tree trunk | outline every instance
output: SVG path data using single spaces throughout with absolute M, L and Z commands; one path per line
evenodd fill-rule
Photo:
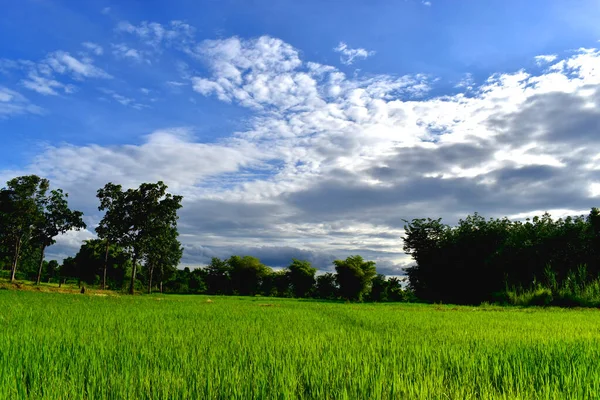
M 39 285 L 41 281 L 42 268 L 43 266 L 45 250 L 45 245 L 41 246 L 41 254 L 38 272 L 37 276 L 36 285 Z
M 134 293 L 135 284 L 135 280 L 137 269 L 137 258 L 138 257 L 134 256 L 133 261 L 132 272 L 130 286 L 129 290 L 129 294 L 133 295 Z
M 22 240 L 20 237 L 17 241 L 15 248 L 15 252 L 13 260 L 11 267 L 11 282 L 15 282 L 15 276 L 18 263 L 19 256 L 20 254 L 20 249 Z
M 154 268 L 151 264 L 150 271 L 148 289 L 148 294 L 151 294 L 152 283 L 153 273 Z
M 107 266 L 109 250 L 109 242 L 107 239 L 106 243 L 106 247 L 104 265 L 103 271 L 102 290 L 106 290 L 106 284 Z
M 163 283 L 161 280 L 160 285 L 160 292 L 162 295 L 163 291 Z

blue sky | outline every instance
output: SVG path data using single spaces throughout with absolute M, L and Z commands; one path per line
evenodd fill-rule
M 546 210 L 560 214 L 585 212 L 600 192 L 597 154 L 587 146 L 598 129 L 600 7 L 596 1 L 439 0 L 351 1 L 111 1 L 6 0 L 0 2 L 0 179 L 5 180 L 20 173 L 39 173 L 70 192 L 73 204 L 85 211 L 91 230 L 64 236 L 51 254 L 58 257 L 75 253 L 82 239 L 93 237 L 93 227 L 99 218 L 93 193 L 108 180 L 128 185 L 161 178 L 187 198 L 181 221 L 186 265 L 200 265 L 211 257 L 243 252 L 261 257 L 276 267 L 293 256 L 307 258 L 325 271 L 333 258 L 358 253 L 376 259 L 384 272 L 396 274 L 409 262 L 401 252 L 402 219 L 423 216 L 442 216 L 452 221 L 471 212 L 519 217 Z M 568 171 L 579 171 L 577 183 L 569 178 Z M 564 189 L 559 193 L 547 191 L 552 187 Z

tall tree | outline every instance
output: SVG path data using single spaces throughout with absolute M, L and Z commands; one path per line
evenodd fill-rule
M 11 250 L 12 255 L 11 270 L 10 274 L 12 283 L 14 281 L 19 261 L 23 247 L 29 244 L 32 235 L 35 227 L 43 216 L 43 204 L 49 185 L 49 181 L 34 175 L 29 175 L 15 178 L 7 182 L 7 186 L 0 190 L 0 225 L 2 229 L 2 235 L 6 244 Z
M 97 197 L 100 201 L 99 211 L 105 211 L 105 215 L 96 228 L 96 232 L 99 238 L 103 240 L 105 244 L 104 257 L 104 262 L 102 276 L 102 289 L 105 290 L 106 288 L 109 252 L 110 245 L 116 242 L 121 238 L 122 234 L 121 230 L 126 229 L 121 219 L 125 216 L 121 215 L 125 210 L 123 202 L 124 200 L 124 194 L 121 185 L 116 185 L 108 182 L 105 186 L 97 191 Z
M 55 243 L 55 237 L 73 229 L 79 230 L 87 228 L 82 219 L 82 212 L 69 209 L 67 200 L 68 194 L 64 193 L 61 188 L 56 190 L 52 190 L 47 198 L 42 199 L 41 210 L 41 214 L 33 228 L 32 240 L 40 247 L 40 258 L 36 284 L 40 284 L 45 253 L 45 249 L 49 246 Z
M 166 236 L 165 231 L 171 229 L 176 229 L 178 216 L 177 212 L 181 205 L 182 197 L 167 193 L 167 186 L 160 180 L 156 183 L 143 183 L 136 189 L 129 189 L 123 192 L 120 186 L 110 183 L 98 192 L 101 200 L 101 209 L 108 210 L 100 224 L 102 234 L 114 240 L 130 253 L 132 261 L 132 268 L 129 292 L 134 293 L 138 262 L 146 257 L 146 262 L 155 262 L 156 253 L 152 253 L 150 250 L 156 236 Z
M 349 256 L 346 260 L 336 260 L 333 262 L 337 273 L 336 277 L 340 290 L 341 295 L 348 300 L 361 300 L 364 294 L 370 290 L 372 280 L 376 275 L 375 261 L 364 261 L 360 255 Z
M 293 259 L 292 263 L 288 267 L 291 285 L 295 297 L 307 297 L 314 287 L 315 281 L 316 268 L 312 267 L 310 262 Z

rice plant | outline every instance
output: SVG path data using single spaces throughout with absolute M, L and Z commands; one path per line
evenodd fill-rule
M 189 296 L 102 296 L 2 290 L 0 296 L 0 399 L 288 399 L 523 399 L 600 398 L 600 314 L 593 310 L 567 310 L 556 308 L 457 307 L 440 305 L 392 304 L 351 304 L 284 299 Z

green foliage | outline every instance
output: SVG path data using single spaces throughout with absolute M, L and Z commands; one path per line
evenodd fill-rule
M 231 294 L 233 290 L 231 283 L 231 267 L 227 261 L 214 257 L 213 257 L 210 264 L 205 269 L 205 280 L 208 294 L 220 294 L 224 295 Z
M 10 255 L 11 261 L 11 281 L 15 280 L 18 265 L 24 249 L 34 247 L 32 240 L 36 227 L 43 218 L 43 208 L 49 186 L 49 181 L 34 175 L 15 177 L 7 182 L 7 187 L 0 189 L 0 233 L 1 241 L 6 248 L 6 253 Z
M 205 296 L 107 296 L 53 294 L 0 290 L 0 322 L 0 399 L 374 399 L 595 399 L 600 397 L 600 339 L 600 314 L 594 310 L 524 309 L 493 307 L 469 307 L 380 304 L 352 304 L 265 298 L 210 297 L 211 303 Z
M 178 264 L 182 252 L 181 247 L 177 239 L 177 212 L 181 205 L 182 197 L 167 193 L 167 187 L 162 181 L 153 184 L 144 182 L 137 188 L 123 191 L 121 186 L 108 183 L 96 193 L 100 203 L 99 210 L 106 212 L 97 229 L 98 235 L 108 243 L 116 243 L 130 253 L 132 261 L 132 270 L 129 290 L 132 295 L 135 289 L 138 261 L 145 260 L 148 271 L 148 278 L 151 290 L 152 277 L 155 268 L 163 266 L 168 269 Z
M 557 298 L 556 287 L 569 282 L 570 276 L 578 271 L 581 265 L 586 265 L 585 276 L 580 277 L 581 282 L 589 282 L 600 275 L 600 212 L 594 207 L 587 218 L 581 216 L 555 220 L 548 214 L 524 222 L 505 219 L 486 219 L 476 214 L 459 221 L 458 226 L 452 227 L 442 224 L 440 220 L 415 219 L 405 227 L 404 250 L 416 260 L 416 265 L 408 268 L 409 286 L 418 297 L 426 301 L 465 304 L 476 304 L 486 301 L 494 301 L 506 287 L 532 288 L 532 295 L 538 288 L 535 282 L 541 282 L 551 271 L 554 281 L 550 286 L 553 299 L 541 293 L 533 301 L 538 303 L 555 302 Z
M 101 282 L 106 259 L 107 271 L 107 283 L 106 288 L 113 289 L 122 289 L 127 272 L 131 268 L 131 264 L 128 254 L 119 246 L 115 244 L 111 244 L 108 249 L 108 253 L 106 253 L 106 243 L 99 239 L 85 241 L 74 258 L 66 258 L 63 262 L 60 274 L 64 279 L 73 279 L 82 281 L 88 284 L 97 284 Z
M 335 274 L 330 273 L 326 273 L 316 277 L 316 285 L 315 292 L 317 297 L 323 299 L 334 299 L 338 297 L 338 287 Z
M 371 288 L 371 282 L 376 275 L 375 261 L 364 261 L 360 255 L 349 256 L 346 260 L 335 260 L 334 263 L 337 274 L 336 279 L 339 286 L 339 292 L 342 297 L 348 300 L 361 300 L 365 294 L 369 292 Z
M 233 256 L 228 259 L 228 263 L 230 267 L 230 273 L 233 292 L 240 295 L 254 295 L 260 292 L 261 285 L 265 277 L 272 273 L 272 270 L 268 267 L 262 264 L 259 259 L 249 256 Z
M 312 290 L 315 284 L 315 280 L 316 268 L 313 268 L 310 262 L 293 259 L 292 263 L 288 266 L 290 283 L 294 296 L 299 298 L 308 297 Z

